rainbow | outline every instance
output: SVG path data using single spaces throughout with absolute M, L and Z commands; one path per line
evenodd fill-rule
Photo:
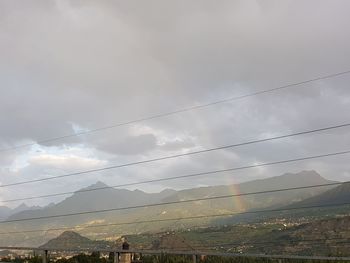
M 243 196 L 233 196 L 232 199 L 234 203 L 234 206 L 237 212 L 246 211 L 246 205 L 244 200 L 245 199 L 241 197 Z M 240 191 L 239 184 L 230 184 L 229 186 L 228 184 L 229 190 L 229 191 L 232 195 L 236 195 L 241 193 Z

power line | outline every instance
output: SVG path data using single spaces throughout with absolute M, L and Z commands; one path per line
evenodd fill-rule
M 86 211 L 71 213 L 53 215 L 45 216 L 33 217 L 29 218 L 15 219 L 0 221 L 0 224 L 26 221 L 30 221 L 44 219 L 57 218 L 75 216 L 79 215 L 94 214 L 126 210 L 137 209 L 141 208 L 154 207 L 168 205 L 188 203 L 200 201 L 216 200 L 234 197 L 236 195 L 224 195 L 222 196 L 218 196 L 201 198 L 184 200 L 166 202 L 149 204 L 131 206 L 125 207 L 121 207 L 105 209 L 100 210 Z M 276 209 L 264 210 L 260 210 L 240 212 L 235 213 L 234 215 L 249 214 L 268 212 L 273 212 L 286 211 L 300 209 L 318 208 L 335 206 L 346 205 L 350 204 L 350 202 L 345 202 L 341 203 L 330 204 L 310 206 L 298 207 L 292 207 Z
M 195 106 L 188 107 L 176 110 L 153 115 L 147 117 L 136 119 L 130 121 L 122 122 L 86 131 L 79 132 L 51 138 L 40 140 L 34 143 L 24 144 L 6 148 L 0 149 L 0 152 L 3 152 L 36 145 L 60 140 L 89 134 L 106 130 L 136 123 L 151 120 L 165 117 L 181 113 L 204 108 L 216 105 L 255 96 L 278 91 L 290 88 L 317 81 L 333 78 L 348 74 L 350 73 L 350 70 L 336 73 L 322 76 L 306 80 L 285 85 L 274 88 L 259 91 L 250 93 L 243 95 L 237 96 L 215 101 L 208 103 Z
M 108 224 L 90 225 L 85 226 L 82 228 L 96 228 L 114 226 L 130 225 L 146 223 L 157 223 L 173 221 L 204 219 L 218 217 L 226 217 L 246 214 L 263 213 L 279 212 L 296 210 L 301 209 L 310 209 L 332 207 L 343 206 L 350 205 L 350 202 L 346 203 L 342 203 L 319 205 L 298 207 L 294 207 L 275 209 L 269 209 L 250 211 L 230 213 L 212 214 L 206 215 L 192 216 L 186 217 L 168 218 L 162 219 L 142 220 L 129 222 L 109 223 Z M 29 233 L 40 232 L 58 231 L 65 230 L 74 230 L 78 227 L 60 227 L 58 228 L 38 229 L 30 230 L 14 231 L 4 232 L 0 232 L 0 235 Z M 6 223 L 11 221 L 0 221 L 0 223 Z
M 327 131 L 341 128 L 350 127 L 350 122 L 342 124 L 304 131 L 277 136 L 268 138 L 249 141 L 233 144 L 227 145 L 195 151 L 179 154 L 171 155 L 150 159 L 140 161 L 132 162 L 116 165 L 94 169 L 87 170 L 78 172 L 38 179 L 23 181 L 1 185 L 0 184 L 0 188 L 12 186 L 21 185 L 39 182 L 62 178 L 80 175 L 89 173 L 98 172 L 115 169 L 137 165 L 154 162 L 172 159 L 176 158 L 204 153 L 220 150 L 248 145 L 265 142 L 297 136 Z M 136 185 L 132 183 L 130 184 L 125 184 L 120 186 Z M 157 181 L 156 179 L 152 181 Z

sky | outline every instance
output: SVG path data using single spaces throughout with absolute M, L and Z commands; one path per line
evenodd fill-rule
M 287 0 L 173 1 L 154 0 L 142 1 L 25 0 L 0 1 L 0 150 L 26 144 L 30 146 L 0 151 L 0 185 L 65 174 L 204 149 L 229 144 L 350 122 L 349 114 L 350 106 L 350 74 L 297 86 L 290 88 L 174 115 L 135 123 L 80 136 L 44 143 L 37 143 L 46 139 L 89 130 L 268 89 L 344 71 L 350 70 L 350 30 L 349 1 L 333 0 L 291 1 Z M 349 127 L 337 130 L 302 136 L 123 168 L 19 186 L 0 188 L 0 201 L 16 198 L 67 191 L 74 191 L 100 181 L 112 185 L 261 163 L 346 150 L 350 149 Z M 209 185 L 230 184 L 305 170 L 317 170 L 323 177 L 333 180 L 350 180 L 349 155 L 340 156 L 203 177 L 130 187 L 154 193 L 166 188 L 180 189 Z M 65 197 L 28 200 L 28 205 L 43 205 L 60 200 Z M 20 203 L 3 203 L 14 207 Z

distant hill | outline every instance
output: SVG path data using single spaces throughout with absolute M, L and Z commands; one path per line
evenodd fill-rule
M 75 249 L 73 248 L 88 249 L 108 248 L 112 247 L 112 243 L 103 241 L 93 241 L 85 237 L 84 237 L 77 233 L 72 231 L 66 231 L 62 233 L 62 234 L 55 238 L 42 245 L 41 248 L 46 248 L 51 249 L 49 248 L 55 249 L 53 248 L 66 249 Z

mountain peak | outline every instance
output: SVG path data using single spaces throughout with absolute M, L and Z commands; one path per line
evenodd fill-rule
M 72 239 L 79 238 L 77 239 L 86 238 L 84 237 L 83 237 L 79 234 L 73 231 L 66 231 L 64 232 L 57 237 L 57 238 L 61 238 L 65 239 L 66 238 Z
M 62 233 L 57 237 L 49 241 L 45 244 L 40 247 L 45 248 L 59 248 L 63 249 L 67 248 L 68 249 L 77 248 L 94 249 L 98 250 L 100 248 L 105 248 L 107 244 L 108 246 L 113 245 L 107 242 L 101 241 L 94 241 L 77 233 L 73 231 L 66 231 Z
M 109 186 L 101 181 L 97 181 L 96 183 L 91 185 L 91 186 L 98 187 L 107 187 Z
M 309 184 L 315 184 L 328 183 L 333 181 L 328 180 L 320 175 L 319 173 L 314 170 L 303 170 L 303 171 L 296 173 L 286 173 L 280 176 L 274 177 L 271 178 L 273 179 L 277 179 L 279 178 L 285 180 L 292 181 L 296 182 L 300 184 L 304 183 Z
M 305 170 L 295 173 L 286 173 L 281 176 L 304 176 L 318 178 L 322 178 L 324 179 L 319 173 L 314 170 Z
M 77 233 L 73 231 L 66 231 L 62 233 L 57 237 L 51 240 L 42 246 L 43 247 L 47 248 L 54 247 L 64 248 L 69 247 L 74 247 L 87 246 L 91 245 L 91 240 L 85 237 L 84 237 Z
M 42 208 L 39 206 L 30 206 L 32 207 L 25 205 L 27 204 L 23 203 L 21 204 L 15 208 L 13 210 L 14 213 L 16 213 L 28 210 L 37 210 Z
M 97 182 L 91 185 L 80 190 L 80 191 L 83 190 L 97 189 L 101 188 L 105 188 L 109 187 L 108 185 L 100 181 L 97 181 Z

